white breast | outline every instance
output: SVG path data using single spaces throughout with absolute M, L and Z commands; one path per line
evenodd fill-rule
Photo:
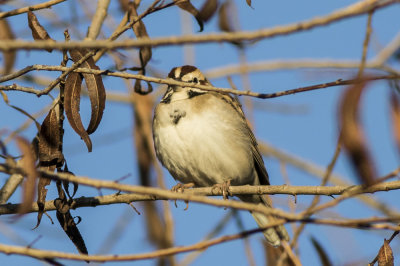
M 193 182 L 198 186 L 208 186 L 230 180 L 233 185 L 251 184 L 255 177 L 254 163 L 251 148 L 251 141 L 246 129 L 246 123 L 228 103 L 212 95 L 207 94 L 188 99 L 179 95 L 169 104 L 161 103 L 157 106 L 153 125 L 154 139 L 157 156 L 173 177 L 183 183 Z M 171 118 L 171 114 L 182 113 L 182 115 L 176 124 Z M 206 109 L 203 105 L 207 100 Z

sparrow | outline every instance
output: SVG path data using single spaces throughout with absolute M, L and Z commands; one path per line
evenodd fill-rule
M 205 76 L 194 66 L 187 65 L 173 68 L 168 75 L 169 79 L 186 82 L 188 86 L 169 86 L 161 101 L 156 106 L 153 119 L 153 137 L 156 155 L 162 164 L 170 173 L 174 179 L 184 184 L 193 184 L 198 187 L 207 187 L 219 184 L 232 185 L 270 185 L 269 177 L 258 148 L 257 142 L 248 124 L 238 99 L 229 94 L 212 91 L 207 91 L 191 87 L 192 84 L 211 85 Z M 268 243 L 274 246 L 279 246 L 282 240 L 287 242 L 289 238 L 286 228 L 282 225 L 265 229 L 263 233 Z M 267 195 L 240 195 L 240 199 L 245 202 L 261 204 L 271 208 L 271 201 Z M 274 220 L 274 216 L 269 216 L 259 213 L 253 212 L 251 213 L 259 227 L 264 227 Z

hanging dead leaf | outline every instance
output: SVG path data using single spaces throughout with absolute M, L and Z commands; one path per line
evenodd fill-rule
M 23 156 L 21 160 L 21 164 L 26 176 L 23 187 L 23 198 L 22 203 L 19 209 L 19 214 L 23 214 L 29 211 L 31 207 L 35 196 L 36 182 L 38 175 L 35 164 L 35 158 L 34 153 L 29 142 L 25 139 L 21 137 L 17 136 L 16 139 L 17 145 L 21 152 Z
M 198 31 L 202 32 L 204 28 L 204 24 L 202 20 L 200 19 L 199 15 L 199 11 L 191 4 L 190 0 L 174 0 L 175 4 L 181 9 L 193 15 L 195 18 L 200 28 L 200 30 Z
M 342 141 L 344 147 L 352 162 L 353 167 L 356 171 L 361 182 L 367 185 L 373 185 L 376 177 L 373 161 L 370 155 L 362 128 L 360 124 L 359 113 L 359 106 L 361 95 L 367 83 L 360 83 L 346 89 L 343 94 L 339 109 L 340 114 L 339 115 L 340 125 Z
M 218 7 L 218 0 L 207 0 L 203 5 L 200 10 L 198 16 L 201 21 L 207 22 L 215 13 Z
M 328 256 L 327 253 L 321 245 L 315 238 L 311 236 L 311 241 L 313 245 L 319 256 L 320 262 L 321 262 L 320 265 L 325 266 L 329 266 L 333 265 Z
M 74 130 L 84 141 L 90 153 L 92 150 L 92 143 L 90 138 L 88 134 L 83 125 L 79 111 L 80 109 L 80 99 L 82 79 L 80 74 L 72 72 L 67 77 L 65 84 L 65 91 L 64 106 L 66 115 L 69 122 L 71 126 Z
M 46 186 L 50 184 L 52 180 L 44 177 L 40 177 L 38 184 L 38 195 L 37 202 L 38 206 L 37 223 L 35 227 L 32 229 L 35 229 L 40 225 L 42 217 L 44 213 L 46 197 L 47 195 L 47 191 Z M 42 171 L 43 169 L 53 171 L 55 170 L 55 166 L 52 166 L 48 167 L 41 167 Z
M 61 144 L 62 135 L 60 123 L 60 119 L 57 106 L 49 110 L 48 114 L 41 125 L 38 139 L 37 150 L 38 155 L 39 159 L 39 163 L 40 169 L 45 170 L 54 171 L 55 169 L 63 164 L 64 158 L 62 151 L 62 142 Z M 36 229 L 40 224 L 44 211 L 45 204 L 47 193 L 46 186 L 50 184 L 51 180 L 44 177 L 40 177 L 38 184 L 37 191 L 38 195 L 37 200 L 38 208 L 39 208 L 37 216 L 37 225 L 32 229 Z
M 72 182 L 73 186 L 73 190 L 72 195 L 69 191 L 69 186 L 70 182 L 66 180 L 64 180 L 63 179 L 62 184 L 67 195 L 70 200 L 72 200 L 76 193 L 78 189 L 79 185 L 78 183 L 74 182 Z M 64 168 L 61 172 L 71 174 L 69 175 L 74 175 L 74 173 L 70 171 L 69 170 L 66 162 L 65 161 Z
M 76 247 L 79 252 L 83 254 L 88 254 L 88 252 L 84 241 L 82 235 L 81 235 L 76 223 L 70 212 L 70 207 L 71 201 L 67 200 L 60 181 L 57 181 L 57 188 L 59 197 L 54 202 L 56 209 L 56 215 L 59 222 L 64 231 Z
M 394 260 L 393 253 L 388 241 L 385 238 L 384 243 L 380 249 L 378 255 L 378 266 L 393 266 L 394 264 Z
M 238 24 L 239 22 L 238 14 L 236 8 L 232 2 L 231 1 L 227 1 L 221 5 L 219 9 L 218 20 L 220 30 L 227 32 L 234 32 L 238 30 L 239 26 Z M 238 41 L 232 41 L 231 43 L 241 48 L 245 45 L 242 42 Z
M 249 7 L 252 7 L 252 4 L 251 6 L 252 2 L 251 0 L 246 0 L 246 4 L 247 3 Z
M 36 16 L 33 12 L 29 11 L 28 11 L 27 15 L 28 21 L 29 26 L 32 32 L 32 37 L 33 35 L 34 40 L 50 40 L 54 41 L 49 35 L 48 33 L 42 25 L 41 25 Z M 51 52 L 52 52 L 52 49 L 46 49 L 46 51 Z
M 51 109 L 46 117 L 43 122 L 41 126 L 39 137 L 39 166 L 58 166 L 62 165 L 64 159 L 61 148 L 61 143 L 60 120 L 57 107 Z
M 83 73 L 84 78 L 87 86 L 89 97 L 91 104 L 91 117 L 88 128 L 86 130 L 88 134 L 95 132 L 102 118 L 103 112 L 105 108 L 106 94 L 104 86 L 102 80 L 101 75 L 97 75 L 93 74 Z M 87 49 L 80 49 L 78 50 L 71 50 L 70 54 L 74 62 L 78 61 L 89 52 Z M 91 57 L 86 61 L 80 65 L 85 68 L 89 68 L 99 70 L 99 67 L 95 65 L 93 57 Z
M 392 119 L 392 124 L 394 137 L 397 145 L 398 150 L 400 151 L 400 100 L 398 96 L 394 91 L 392 91 L 390 100 Z
M 16 52 L 14 51 L 9 51 L 7 52 L 3 52 L 3 62 L 4 60 L 3 66 L 4 66 L 3 70 L 1 74 L 5 75 L 9 74 L 12 70 L 15 62 L 16 56 Z M 3 40 L 12 40 L 16 39 L 6 19 L 2 18 L 4 19 L 0 19 L 0 41 Z

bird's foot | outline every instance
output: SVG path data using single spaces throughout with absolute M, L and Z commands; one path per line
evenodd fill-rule
M 228 199 L 228 196 L 232 196 L 231 191 L 230 193 L 229 189 L 231 182 L 231 180 L 227 180 L 222 183 L 213 185 L 212 190 L 213 191 L 215 190 L 213 189 L 218 189 L 222 194 L 224 200 Z
M 179 193 L 183 193 L 185 189 L 190 188 L 192 188 L 196 185 L 193 183 L 189 183 L 185 184 L 179 183 L 178 184 L 172 187 L 171 191 Z M 184 210 L 187 210 L 189 206 L 189 202 L 185 200 L 186 206 Z M 177 204 L 175 199 L 174 203 L 176 208 L 177 208 Z

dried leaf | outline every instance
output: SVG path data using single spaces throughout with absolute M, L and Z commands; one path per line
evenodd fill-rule
M 239 18 L 238 17 L 237 11 L 235 7 L 231 1 L 227 1 L 221 5 L 219 10 L 219 14 L 218 18 L 219 22 L 219 26 L 220 30 L 227 32 L 233 32 L 237 31 Z M 238 41 L 232 41 L 231 43 L 241 48 L 244 46 L 242 42 Z M 236 24 L 232 23 L 235 22 Z
M 59 222 L 61 226 L 67 235 L 74 244 L 79 252 L 83 254 L 88 254 L 86 246 L 81 234 L 77 227 L 77 225 L 74 220 L 70 212 L 70 202 L 66 198 L 60 182 L 58 180 L 57 186 L 59 197 L 54 202 L 56 209 L 56 215 Z
M 200 28 L 200 30 L 198 31 L 202 32 L 204 28 L 204 26 L 203 22 L 200 18 L 199 15 L 199 11 L 191 4 L 190 0 L 174 0 L 175 4 L 180 8 L 183 10 L 188 12 L 194 16 Z
M 217 9 L 218 5 L 218 0 L 207 0 L 203 5 L 200 10 L 198 16 L 201 21 L 207 22 L 215 13 Z
M 397 146 L 397 147 L 400 152 L 400 100 L 398 96 L 394 91 L 392 91 L 390 101 L 391 106 L 392 122 L 393 132 Z
M 106 95 L 105 89 L 102 80 L 101 75 L 97 75 L 93 74 L 83 73 L 84 78 L 88 89 L 89 98 L 91 103 L 91 116 L 89 124 L 87 130 L 86 130 L 88 134 L 92 134 L 97 128 L 101 121 L 104 109 L 105 109 Z M 76 49 L 74 50 L 70 50 L 70 54 L 74 62 L 78 61 L 89 52 L 87 49 Z M 99 68 L 95 64 L 93 57 L 91 57 L 80 65 L 85 68 L 89 68 L 99 70 Z
M 321 262 L 320 265 L 325 266 L 329 266 L 333 265 L 330 260 L 326 252 L 319 242 L 313 237 L 311 235 L 311 241 L 319 256 L 320 262 Z
M 34 13 L 30 11 L 29 10 L 27 14 L 28 22 L 29 26 L 32 32 L 32 37 L 33 35 L 34 40 L 50 40 L 54 41 L 49 35 L 48 33 L 40 23 Z M 46 49 L 46 51 L 51 52 L 52 52 L 52 49 Z
M 51 179 L 43 177 L 40 177 L 38 184 L 38 195 L 37 202 L 38 206 L 37 223 L 35 227 L 32 229 L 36 229 L 40 224 L 44 211 L 45 204 L 47 193 L 47 191 L 46 186 L 50 184 L 51 180 Z M 53 171 L 55 170 L 55 166 L 50 166 L 48 167 L 41 167 L 41 169 L 45 169 Z
M 247 3 L 249 7 L 253 7 L 250 5 L 252 4 L 251 0 L 246 0 L 246 4 Z
M 359 104 L 362 92 L 366 85 L 366 83 L 362 83 L 349 87 L 344 93 L 340 105 L 339 112 L 342 143 L 349 156 L 361 182 L 367 185 L 373 185 L 376 176 L 374 165 L 371 157 L 369 153 L 363 130 L 360 124 L 359 113 Z
M 73 186 L 73 191 L 72 196 L 69 191 L 69 186 L 70 182 L 66 180 L 63 180 L 62 182 L 64 189 L 67 194 L 68 198 L 72 200 L 72 199 L 75 195 L 77 191 L 79 186 L 78 183 L 74 182 L 72 182 Z M 66 162 L 62 171 L 63 173 L 67 173 L 71 175 L 74 175 L 74 173 L 70 171 L 69 170 Z
M 84 141 L 90 153 L 92 150 L 92 143 L 88 134 L 83 125 L 79 111 L 80 109 L 80 98 L 82 79 L 79 73 L 72 72 L 67 76 L 65 84 L 64 106 L 66 115 L 69 122 L 71 126 L 74 130 Z
M 380 249 L 378 255 L 378 266 L 393 266 L 394 264 L 394 260 L 393 253 L 388 241 L 385 238 L 384 243 Z
M 59 166 L 63 164 L 64 159 L 61 148 L 61 132 L 59 115 L 57 112 L 59 108 L 52 108 L 44 120 L 41 127 L 39 137 L 39 162 L 40 166 Z
M 58 167 L 62 165 L 64 161 L 64 157 L 62 153 L 61 132 L 60 118 L 58 112 L 58 108 L 52 108 L 44 120 L 41 126 L 39 134 L 38 146 L 38 153 L 40 169 L 46 169 L 44 170 L 54 171 Z M 37 216 L 37 225 L 32 229 L 36 229 L 40 224 L 44 211 L 45 204 L 47 193 L 46 186 L 50 184 L 51 180 L 44 177 L 40 177 L 38 184 L 37 191 L 38 195 L 37 202 L 39 210 Z
M 16 51 L 9 51 L 7 52 L 3 52 L 4 67 L 2 73 L 0 74 L 5 75 L 9 74 L 12 70 L 15 62 L 16 56 Z M 3 40 L 11 40 L 15 39 L 15 37 L 6 19 L 2 18 L 4 19 L 0 19 L 0 41 Z
M 31 207 L 34 200 L 36 185 L 36 180 L 38 176 L 35 165 L 35 157 L 29 141 L 21 137 L 16 137 L 16 140 L 18 147 L 23 155 L 21 162 L 22 167 L 26 175 L 26 179 L 23 186 L 23 199 L 19 211 L 20 214 L 23 214 L 30 210 Z

